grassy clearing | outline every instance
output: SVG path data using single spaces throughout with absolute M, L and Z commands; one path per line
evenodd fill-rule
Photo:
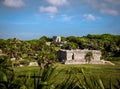
M 117 79 L 120 80 L 120 62 L 113 62 L 117 65 L 112 66 L 114 65 L 86 65 L 88 64 L 84 65 L 70 65 L 58 64 L 60 63 L 54 65 L 57 66 L 56 71 L 58 71 L 62 70 L 57 77 L 58 77 L 58 80 L 55 82 L 61 82 L 61 80 L 65 79 L 68 74 L 74 75 L 78 75 L 82 76 L 81 71 L 81 69 L 83 69 L 87 76 L 93 76 L 97 78 L 97 77 L 101 78 L 103 82 L 105 87 L 108 88 L 109 88 L 108 86 L 110 82 L 110 81 L 115 85 L 117 85 Z M 16 75 L 24 75 L 28 74 L 33 75 L 34 73 L 39 74 L 39 67 L 16 67 L 14 68 L 15 74 Z
M 19 76 L 20 75 L 27 75 L 28 74 L 33 75 L 34 73 L 39 74 L 39 72 L 40 68 L 38 67 L 31 67 L 28 66 L 24 67 L 14 67 L 13 70 L 14 68 L 15 75 Z
M 120 61 L 119 63 L 115 62 L 116 63 L 117 63 L 115 66 L 111 65 L 60 65 L 59 64 L 58 69 L 62 69 L 62 70 L 66 71 L 71 69 L 72 71 L 72 73 L 80 74 L 80 70 L 83 69 L 84 69 L 84 72 L 89 76 L 93 76 L 100 77 L 103 81 L 104 84 L 107 88 L 107 86 L 110 82 L 111 80 L 113 84 L 116 84 L 117 83 L 116 79 L 120 80 L 120 63 L 119 65 Z

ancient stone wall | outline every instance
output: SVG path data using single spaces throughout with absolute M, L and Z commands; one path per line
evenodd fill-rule
M 66 64 L 85 64 L 89 63 L 87 61 L 86 63 L 85 56 L 88 52 L 92 52 L 93 54 L 93 59 L 91 59 L 90 63 L 93 64 L 102 64 L 102 61 L 100 59 L 101 55 L 101 51 L 97 50 L 59 50 L 58 55 L 57 55 L 59 60 L 62 62 L 64 62 Z
M 60 62 L 64 63 L 67 59 L 67 52 L 63 50 L 59 50 L 57 53 L 57 58 L 58 58 Z

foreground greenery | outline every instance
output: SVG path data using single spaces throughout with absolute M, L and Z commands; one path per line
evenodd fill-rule
M 55 70 L 56 72 L 61 71 L 59 72 L 61 73 L 57 74 L 56 78 L 57 76 L 57 80 L 55 80 L 55 84 L 58 83 L 56 84 L 61 84 L 65 78 L 66 79 L 69 75 L 70 78 L 70 76 L 75 78 L 76 80 L 76 76 L 83 84 L 84 79 L 83 79 L 84 77 L 83 72 L 80 70 L 84 70 L 85 76 L 87 79 L 91 79 L 89 81 L 93 83 L 94 81 L 98 81 L 100 78 L 100 81 L 102 81 L 104 88 L 110 88 L 111 86 L 114 87 L 113 89 L 115 89 L 115 87 L 114 86 L 120 87 L 119 86 L 118 81 L 120 81 L 120 62 L 116 62 L 118 63 L 115 66 L 111 65 L 106 65 L 108 64 L 104 65 L 70 65 L 56 64 L 53 66 L 57 66 L 56 70 Z M 26 72 L 31 75 L 33 76 L 35 71 L 36 74 L 39 74 L 39 67 L 26 67 L 26 70 L 24 67 L 20 68 L 19 67 L 15 67 L 14 69 L 15 71 L 15 75 L 19 76 L 20 75 L 25 75 L 26 73 Z M 95 89 L 96 88 L 89 88 L 91 89 Z M 78 77 L 79 75 L 79 79 Z M 92 86 L 94 87 L 94 85 Z M 78 83 L 78 80 L 77 81 Z
M 27 67 L 29 66 L 23 67 L 16 67 L 12 68 L 12 64 L 10 60 L 7 56 L 4 56 L 0 57 L 0 89 L 107 89 L 105 88 L 114 89 L 118 89 L 120 86 L 119 87 L 120 81 L 120 62 L 117 62 L 117 64 L 113 66 L 114 65 L 70 65 L 56 64 L 56 63 L 53 65 L 45 65 L 44 68 L 38 67 Z

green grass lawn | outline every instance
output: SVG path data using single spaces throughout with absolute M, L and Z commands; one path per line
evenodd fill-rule
M 83 69 L 86 75 L 89 76 L 96 76 L 101 78 L 106 88 L 110 88 L 106 86 L 108 85 L 110 81 L 114 84 L 118 83 L 117 82 L 116 79 L 120 80 L 120 62 L 113 62 L 117 65 L 112 66 L 114 65 L 107 65 L 109 64 L 105 65 L 96 65 L 98 64 L 94 65 L 92 64 L 90 65 L 86 64 L 82 65 L 84 64 L 74 65 L 68 65 L 60 64 L 58 63 L 54 65 L 57 66 L 56 69 L 56 71 L 63 70 L 59 73 L 58 77 L 58 81 L 59 83 L 62 79 L 66 78 L 64 77 L 66 76 L 71 73 L 71 74 L 82 75 L 81 73 L 81 69 Z M 39 67 L 14 67 L 15 75 L 19 76 L 20 75 L 26 75 L 28 74 L 33 75 L 34 73 L 39 74 Z

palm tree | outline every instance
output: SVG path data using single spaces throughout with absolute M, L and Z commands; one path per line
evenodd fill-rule
M 9 51 L 10 57 L 14 58 L 19 59 L 18 53 L 19 49 L 20 40 L 16 38 L 11 39 L 7 40 L 9 41 L 9 46 L 10 50 Z
M 25 88 L 21 88 L 25 86 L 22 82 L 21 80 L 16 77 L 13 69 L 12 68 L 12 64 L 9 57 L 6 55 L 2 55 L 4 56 L 0 56 L 0 89 L 27 89 Z
M 88 52 L 85 56 L 85 58 L 86 62 L 90 63 L 91 59 L 94 59 L 93 54 L 92 52 Z

